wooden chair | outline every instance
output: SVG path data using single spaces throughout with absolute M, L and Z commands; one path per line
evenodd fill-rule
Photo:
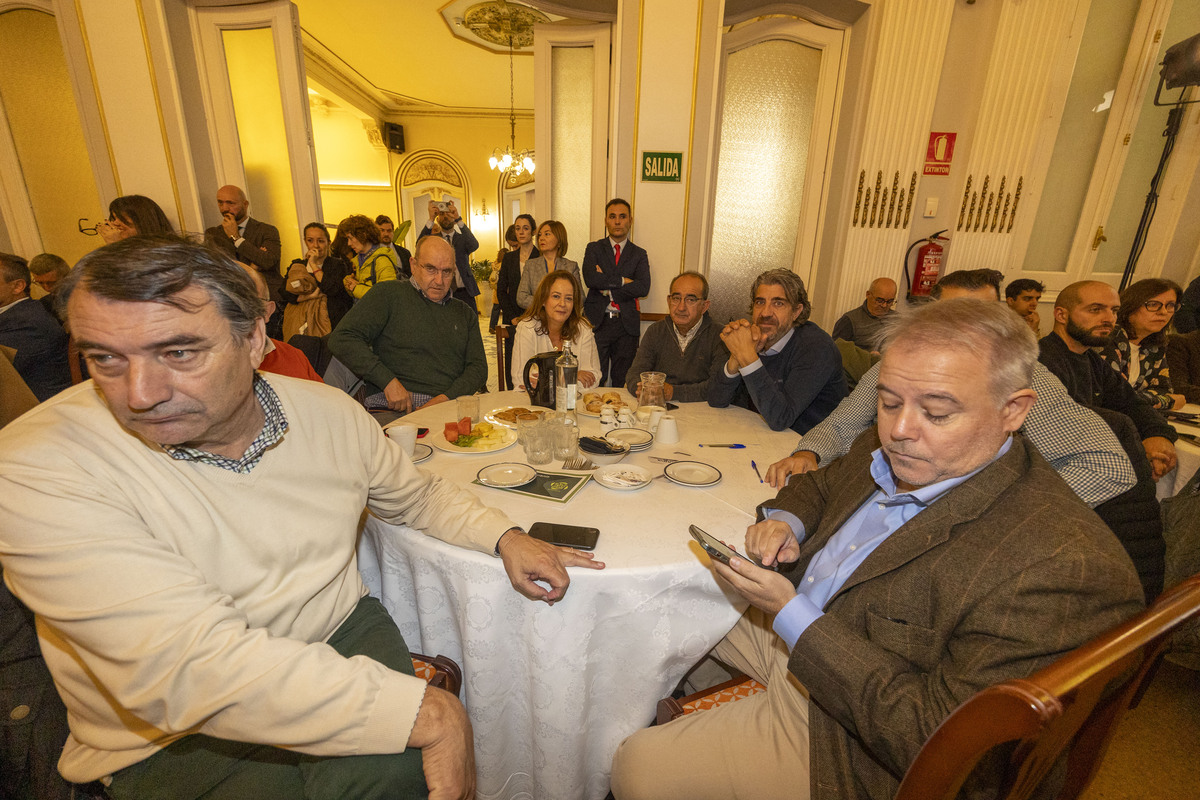
M 937 800 L 954 797 L 975 765 L 996 746 L 1016 743 L 1006 765 L 1000 798 L 1015 800 L 1027 799 L 1065 753 L 1067 761 L 1066 776 L 1057 800 L 1077 798 L 1089 785 L 1126 710 L 1136 705 L 1150 683 L 1173 630 L 1200 613 L 1200 574 L 1163 593 L 1150 608 L 1025 679 L 1010 680 L 983 690 L 958 707 L 933 733 L 909 768 L 894 800 Z
M 513 335 L 510 326 L 499 324 L 494 328 L 496 361 L 498 376 L 498 391 L 505 391 L 513 389 L 506 350 L 506 341 Z
M 458 696 L 462 682 L 461 668 L 451 659 L 442 655 L 431 657 L 411 651 L 415 676 L 424 679 L 429 685 L 446 690 Z
M 668 697 L 660 700 L 657 706 L 657 724 L 661 725 L 684 715 L 708 709 L 766 691 L 766 686 L 745 675 L 740 675 L 730 680 L 679 699 Z
M 894 800 L 952 800 L 977 764 L 993 749 L 1005 745 L 1016 745 L 1007 761 L 998 800 L 1026 800 L 1053 769 L 1062 754 L 1066 754 L 1066 778 L 1056 800 L 1074 800 L 1091 782 L 1125 711 L 1137 705 L 1150 682 L 1173 631 L 1191 618 L 1200 618 L 1200 574 L 1163 593 L 1151 607 L 1025 679 L 1010 680 L 982 690 L 952 712 L 925 743 L 905 775 Z M 658 723 L 755 694 L 766 687 L 744 676 L 681 699 L 666 698 L 658 703 Z

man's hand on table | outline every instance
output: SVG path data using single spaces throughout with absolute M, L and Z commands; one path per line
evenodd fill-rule
M 593 554 L 569 548 L 557 547 L 529 536 L 515 527 L 505 533 L 498 542 L 497 548 L 513 587 L 520 593 L 531 599 L 542 600 L 551 605 L 563 598 L 570 583 L 565 567 L 579 566 L 603 570 L 605 563 L 594 560 Z M 550 591 L 537 584 L 536 579 L 550 583 Z
M 779 520 L 766 519 L 748 527 L 745 539 L 745 550 L 751 556 L 757 558 L 764 566 L 769 567 L 782 563 L 793 563 L 799 558 L 799 545 L 795 535 L 788 524 Z
M 775 615 L 796 596 L 796 591 L 789 579 L 776 572 L 757 566 L 746 559 L 736 557 L 731 559 L 729 565 L 714 560 L 713 565 L 717 573 L 727 582 L 744 598 L 756 607 L 769 614 Z
M 816 470 L 818 466 L 816 455 L 809 451 L 802 450 L 773 464 L 768 468 L 765 480 L 772 488 L 779 489 L 786 485 L 791 475 Z
M 475 796 L 475 770 L 472 726 L 463 706 L 456 696 L 442 689 L 427 686 L 421 707 L 407 742 L 407 746 L 421 749 L 423 771 L 429 791 L 429 800 L 467 800 Z

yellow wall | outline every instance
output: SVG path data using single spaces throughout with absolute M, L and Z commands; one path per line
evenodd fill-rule
M 15 10 L 0 14 L 0 93 L 45 251 L 60 255 L 71 264 L 101 243 L 100 239 L 79 234 L 77 221 L 81 216 L 94 220 L 108 207 L 99 199 L 55 21 L 51 15 L 31 10 Z M 37 253 L 21 253 L 28 258 Z
M 388 155 L 385 149 L 371 143 L 360 116 L 336 106 L 327 110 L 311 108 L 311 117 L 324 220 L 333 226 L 350 214 L 364 214 L 372 218 L 384 213 L 395 220 L 398 212 L 389 180 Z
M 446 152 L 467 170 L 471 210 L 459 209 L 481 244 L 474 259 L 491 259 L 499 248 L 497 183 L 500 175 L 489 168 L 488 159 L 495 147 L 508 145 L 510 137 L 509 121 L 504 117 L 476 117 L 417 115 L 400 116 L 396 121 L 404 127 L 406 154 L 393 154 L 371 144 L 357 114 L 336 106 L 327 112 L 316 108 L 311 110 L 314 141 L 325 221 L 335 224 L 349 214 L 387 215 L 398 222 L 406 217 L 398 205 L 394 184 L 397 171 L 408 153 L 424 149 L 434 149 Z M 517 148 L 533 146 L 533 121 L 526 119 L 517 121 Z M 473 218 L 486 197 L 489 223 L 481 228 Z M 415 219 L 413 225 L 418 231 L 427 219 Z
M 272 31 L 268 28 L 243 30 L 226 30 L 222 33 L 246 181 L 245 189 L 251 200 L 250 215 L 274 225 L 279 229 L 282 241 L 281 269 L 301 254 L 300 237 L 286 136 Z
M 497 194 L 499 174 L 489 168 L 488 159 L 496 147 L 506 146 L 510 140 L 509 120 L 504 117 L 475 118 L 401 115 L 398 121 L 404 127 L 406 150 L 410 152 L 428 148 L 443 150 L 455 159 L 467 171 L 469 184 L 470 214 L 464 209 L 459 209 L 480 243 L 480 248 L 473 256 L 474 260 L 492 259 L 499 248 L 500 233 L 497 229 L 497 211 L 499 204 Z M 517 119 L 516 148 L 533 148 L 533 119 Z M 474 226 L 472 216 L 478 211 L 485 196 L 490 217 L 488 227 Z M 404 157 L 392 154 L 392 180 Z M 417 219 L 412 225 L 419 230 L 428 219 Z

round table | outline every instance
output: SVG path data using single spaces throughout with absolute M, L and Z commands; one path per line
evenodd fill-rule
M 525 460 L 521 445 L 480 455 L 435 452 L 421 467 L 455 482 L 527 529 L 537 520 L 599 527 L 596 557 L 608 566 L 603 570 L 571 569 L 571 585 L 564 599 L 553 607 L 526 599 L 512 589 L 499 559 L 449 545 L 409 529 L 369 518 L 359 548 L 360 569 L 371 592 L 384 602 L 412 650 L 451 657 L 464 668 L 463 700 L 474 726 L 479 798 L 603 798 L 608 790 L 612 756 L 621 740 L 651 722 L 657 701 L 671 692 L 685 673 L 735 624 L 746 603 L 718 582 L 706 557 L 687 532 L 692 523 L 740 548 L 757 504 L 775 495 L 752 470 L 752 458 L 761 470 L 791 452 L 799 438 L 793 431 L 772 432 L 757 414 L 741 408 L 714 409 L 702 403 L 688 403 L 676 410 L 681 442 L 630 454 L 622 463 L 642 465 L 659 474 L 664 466 L 650 457 L 700 460 L 719 468 L 723 480 L 709 488 L 686 487 L 661 478 L 636 491 L 614 491 L 590 481 L 566 505 L 472 484 L 478 470 L 491 463 Z M 404 421 L 431 428 L 428 437 L 439 436 L 457 410 L 452 402 L 418 410 Z M 502 406 L 530 405 L 523 391 L 480 395 L 481 414 Z M 599 419 L 580 415 L 582 435 L 599 433 Z M 745 449 L 699 447 L 700 443 L 742 443 Z M 539 469 L 559 469 L 556 461 Z
M 1180 492 L 1200 467 L 1200 446 L 1184 438 L 1180 438 L 1175 443 L 1177 458 L 1177 468 L 1164 476 L 1157 482 L 1156 489 L 1159 500 L 1171 497 Z M 1200 436 L 1200 424 L 1187 422 L 1168 417 L 1168 420 L 1179 433 L 1194 436 Z M 1190 413 L 1200 413 L 1200 404 L 1188 403 L 1181 410 Z

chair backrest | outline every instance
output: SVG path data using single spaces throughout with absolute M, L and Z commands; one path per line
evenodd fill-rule
M 506 391 L 514 388 L 511 380 L 510 369 L 506 355 L 505 341 L 512 335 L 509 326 L 499 323 L 495 328 L 495 347 L 498 378 L 498 391 Z
M 1151 679 L 1173 630 L 1188 619 L 1200 615 L 1200 574 L 1163 593 L 1151 607 L 1026 679 L 1006 681 L 977 693 L 948 716 L 924 745 L 904 777 L 894 800 L 952 800 L 977 763 L 995 747 L 1015 742 L 997 800 L 1023 800 L 1030 796 L 1066 752 L 1066 778 L 1057 800 L 1075 799 L 1089 784 L 1125 711 L 1137 703 Z

